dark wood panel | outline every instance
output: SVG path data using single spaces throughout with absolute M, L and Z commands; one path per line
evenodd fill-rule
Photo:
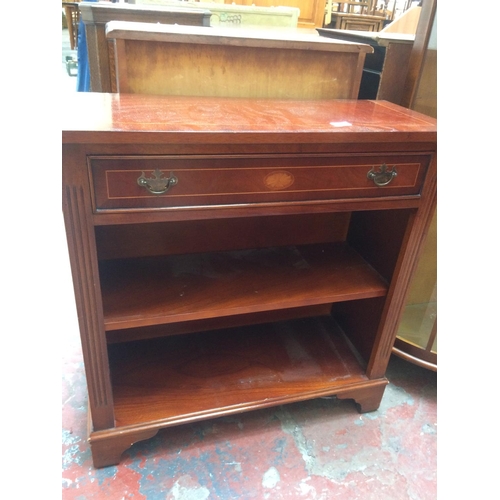
M 403 96 L 404 87 L 402 81 L 407 72 L 412 48 L 412 44 L 396 43 L 389 43 L 387 46 L 383 69 L 381 74 L 381 78 L 376 98 L 383 100 L 387 100 L 397 104 L 401 103 Z
M 360 211 L 353 214 L 348 235 L 348 243 L 368 262 L 389 282 L 395 268 L 409 219 L 414 210 L 401 210 L 383 211 L 373 210 L 371 211 Z
M 341 40 L 367 43 L 373 48 L 373 52 L 366 55 L 358 99 L 377 99 L 386 100 L 399 105 L 403 97 L 404 83 L 408 69 L 413 43 L 412 36 L 403 34 L 397 35 L 385 34 L 384 32 L 376 33 L 353 31 L 338 29 L 320 29 L 316 30 L 323 36 Z
M 211 252 L 223 250 L 235 250 L 247 248 L 261 248 L 269 246 L 278 246 L 345 241 L 351 212 L 329 214 L 299 214 L 279 217 L 271 216 L 195 221 L 175 221 L 163 223 L 135 224 L 108 226 L 99 226 L 95 228 L 98 257 L 102 259 L 138 257 L 200 252 Z
M 331 313 L 337 323 L 343 331 L 349 340 L 356 348 L 363 360 L 363 366 L 366 366 L 369 361 L 385 301 L 385 297 L 378 297 L 376 298 L 333 303 Z
M 172 323 L 139 328 L 132 328 L 120 330 L 111 330 L 105 333 L 108 343 L 128 342 L 132 341 L 186 334 L 223 328 L 229 328 L 260 324 L 302 318 L 308 318 L 316 316 L 330 316 L 332 305 L 328 303 L 311 306 L 269 311 L 218 318 L 211 318 L 180 323 Z

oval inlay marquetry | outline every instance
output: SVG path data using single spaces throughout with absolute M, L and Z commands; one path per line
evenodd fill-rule
M 286 171 L 273 171 L 267 175 L 264 179 L 264 184 L 268 189 L 277 190 L 285 189 L 291 186 L 294 182 L 294 176 L 290 172 Z

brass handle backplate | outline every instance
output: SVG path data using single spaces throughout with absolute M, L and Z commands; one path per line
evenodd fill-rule
M 169 188 L 177 184 L 178 180 L 173 173 L 170 173 L 170 177 L 161 177 L 165 174 L 157 169 L 153 173 L 153 177 L 147 179 L 143 171 L 141 175 L 137 180 L 137 184 L 142 187 L 144 187 L 151 193 L 157 195 L 163 194 L 169 190 Z
M 385 186 L 389 184 L 393 179 L 393 178 L 397 176 L 397 171 L 394 166 L 391 171 L 388 171 L 388 166 L 385 164 L 381 164 L 379 172 L 375 172 L 375 166 L 367 173 L 367 178 L 371 180 L 378 186 Z

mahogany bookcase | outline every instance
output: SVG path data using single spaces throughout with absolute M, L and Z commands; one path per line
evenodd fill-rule
M 62 201 L 89 395 L 89 439 L 96 468 L 119 463 L 122 451 L 170 426 L 329 395 L 354 400 L 362 413 L 378 409 L 387 381 L 385 375 L 407 291 L 436 202 L 436 120 L 384 101 L 243 99 L 82 93 L 73 96 L 72 115 L 66 117 L 63 129 Z

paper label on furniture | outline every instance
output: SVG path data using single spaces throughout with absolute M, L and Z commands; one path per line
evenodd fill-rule
M 330 122 L 330 126 L 331 125 L 334 127 L 349 127 L 353 125 L 349 122 L 345 121 L 340 121 L 338 122 Z

